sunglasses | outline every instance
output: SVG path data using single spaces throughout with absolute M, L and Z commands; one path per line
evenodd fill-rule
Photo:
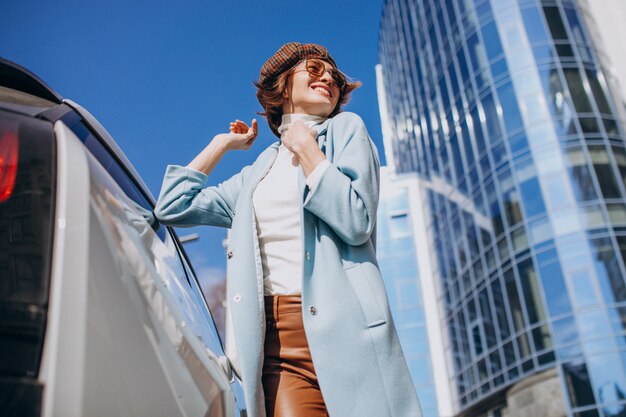
M 329 72 L 336 86 L 341 90 L 345 87 L 346 83 L 345 75 L 338 70 L 334 68 L 327 68 L 325 62 L 321 60 L 317 59 L 306 59 L 306 68 L 304 69 L 294 71 L 294 73 L 297 72 L 307 71 L 311 77 L 319 78 L 322 77 L 325 72 Z

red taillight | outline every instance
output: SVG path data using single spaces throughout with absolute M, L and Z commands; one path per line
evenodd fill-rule
M 0 139 L 0 203 L 8 200 L 12 193 L 14 188 L 17 171 L 18 159 L 18 137 L 16 132 L 2 132 Z

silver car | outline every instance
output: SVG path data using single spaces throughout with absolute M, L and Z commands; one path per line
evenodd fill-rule
M 155 201 L 145 184 L 105 129 L 82 106 L 62 98 L 31 73 L 13 63 L 0 59 L 0 416 L 246 416 L 240 384 L 224 354 L 220 338 L 192 268 L 174 231 L 158 223 L 152 212 Z

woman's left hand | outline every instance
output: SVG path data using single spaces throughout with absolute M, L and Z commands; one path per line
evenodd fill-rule
M 307 126 L 302 121 L 295 121 L 282 135 L 281 140 L 285 147 L 292 152 L 294 156 L 292 161 L 294 165 L 301 165 L 305 175 L 307 177 L 313 170 L 325 157 L 319 148 L 317 141 L 317 131 Z
M 297 156 L 304 152 L 307 148 L 311 148 L 313 146 L 317 147 L 317 131 L 307 126 L 302 121 L 295 121 L 282 135 L 281 140 L 285 147 L 295 154 Z

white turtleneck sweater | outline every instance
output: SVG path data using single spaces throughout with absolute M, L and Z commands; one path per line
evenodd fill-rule
M 303 262 L 301 228 L 302 196 L 298 196 L 298 179 L 300 166 L 293 163 L 294 155 L 282 143 L 278 150 L 278 154 L 270 170 L 257 186 L 253 195 L 253 203 L 257 224 L 257 232 L 264 276 L 264 295 L 290 295 L 301 294 L 301 286 Z M 281 126 L 277 129 L 281 135 L 294 121 L 299 120 L 311 127 L 323 122 L 326 118 L 303 114 L 283 114 Z M 323 160 L 305 180 L 311 194 L 315 189 L 323 174 L 330 164 L 327 160 Z

